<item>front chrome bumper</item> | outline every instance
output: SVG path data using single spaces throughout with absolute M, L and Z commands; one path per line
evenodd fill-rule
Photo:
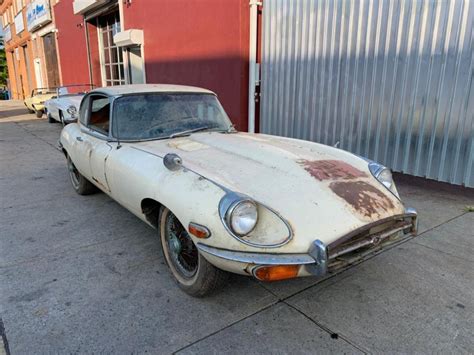
M 252 270 L 262 266 L 285 265 L 301 265 L 303 270 L 299 276 L 311 275 L 321 277 L 361 261 L 389 246 L 416 235 L 417 225 L 417 212 L 413 209 L 406 209 L 405 214 L 392 217 L 366 226 L 343 237 L 328 245 L 319 240 L 313 242 L 307 253 L 282 254 L 274 253 L 241 252 L 217 248 L 201 243 L 197 243 L 198 249 L 204 254 L 225 263 L 230 263 L 234 266 L 227 270 L 249 274 L 253 274 Z M 390 227 L 375 233 L 369 233 L 373 228 L 393 221 Z M 233 270 L 238 265 L 239 270 Z

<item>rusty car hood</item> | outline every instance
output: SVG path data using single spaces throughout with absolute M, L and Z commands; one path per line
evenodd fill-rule
M 245 194 L 275 210 L 288 221 L 296 235 L 303 235 L 307 238 L 318 239 L 328 243 L 362 226 L 384 218 L 404 213 L 404 208 L 400 201 L 371 175 L 366 161 L 343 150 L 311 142 L 259 134 L 206 132 L 193 134 L 189 136 L 167 140 L 135 143 L 137 148 L 160 156 L 170 153 L 177 153 L 182 159 L 185 167 L 228 189 Z

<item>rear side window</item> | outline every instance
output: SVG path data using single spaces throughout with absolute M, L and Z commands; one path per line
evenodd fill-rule
M 103 134 L 108 135 L 109 131 L 110 109 L 110 103 L 109 98 L 99 95 L 90 95 L 89 98 L 89 103 L 90 111 L 88 123 L 88 127 Z
M 79 120 L 82 125 L 86 126 L 88 114 L 89 114 L 89 102 L 90 104 L 89 96 L 86 96 L 82 101 L 80 106 L 79 115 Z

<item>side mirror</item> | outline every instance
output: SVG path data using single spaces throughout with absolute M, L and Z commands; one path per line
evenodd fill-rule
M 167 153 L 169 154 L 166 154 L 163 160 L 163 164 L 164 164 L 166 168 L 172 171 L 176 171 L 180 169 L 182 166 L 182 161 L 181 157 L 176 154 L 172 153 Z

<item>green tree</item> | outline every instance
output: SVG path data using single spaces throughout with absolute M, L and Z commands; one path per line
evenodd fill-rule
M 0 87 L 6 86 L 7 82 L 8 75 L 7 70 L 6 53 L 5 55 L 4 41 L 2 37 L 0 37 Z

